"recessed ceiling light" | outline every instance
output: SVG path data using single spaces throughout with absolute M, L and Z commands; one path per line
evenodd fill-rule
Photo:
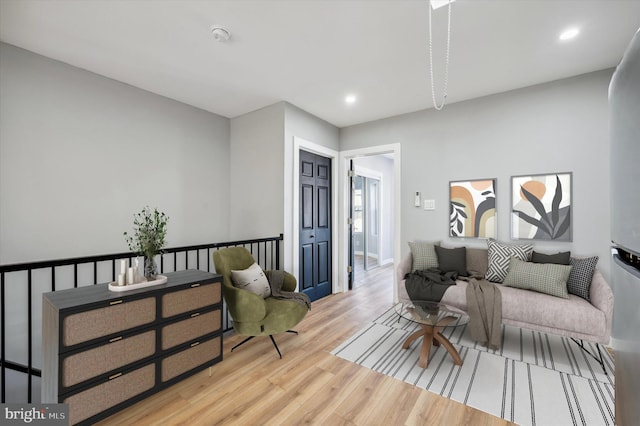
M 559 35 L 559 40 L 564 41 L 569 40 L 575 38 L 579 33 L 579 29 L 577 28 L 571 28 L 564 31 Z
M 352 104 L 356 102 L 356 98 L 357 99 L 355 95 L 347 95 L 345 98 L 345 102 L 348 104 Z
M 441 7 L 446 6 L 449 4 L 449 0 L 432 0 L 430 1 L 432 9 L 436 10 L 437 9 Z M 452 3 L 456 0 L 452 0 L 450 2 Z

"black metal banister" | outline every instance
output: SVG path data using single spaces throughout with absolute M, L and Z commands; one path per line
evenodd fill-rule
M 140 255 L 134 252 L 117 253 L 12 264 L 0 265 L 0 381 L 1 403 L 12 402 L 31 402 L 34 389 L 33 377 L 41 377 L 40 369 L 34 367 L 34 336 L 39 329 L 33 327 L 42 325 L 34 317 L 34 297 L 41 297 L 42 292 L 55 291 L 62 287 L 66 288 L 84 285 L 99 284 L 99 263 L 110 261 L 111 282 L 116 280 L 116 260 L 128 259 L 129 266 L 133 266 L 131 261 Z M 211 273 L 212 259 L 212 251 L 225 247 L 244 246 L 255 256 L 256 262 L 266 269 L 280 269 L 280 264 L 283 235 L 273 237 L 167 248 L 160 255 L 160 273 L 165 272 L 165 255 L 173 255 L 173 271 L 188 269 L 190 264 L 189 255 L 195 251 L 197 269 L 201 269 L 200 252 L 206 250 L 207 263 L 203 270 Z M 9 350 L 7 339 L 7 307 L 12 302 L 7 299 L 7 288 L 14 288 L 7 282 L 6 274 L 17 273 L 26 272 L 27 316 L 23 323 L 27 323 L 26 363 L 8 359 Z M 18 400 L 7 401 L 8 394 L 15 400 L 15 393 L 10 383 L 7 387 L 7 370 L 26 375 L 26 397 Z M 72 265 L 72 286 L 60 285 L 64 279 L 56 278 L 56 269 Z M 34 281 L 39 274 L 33 275 L 33 270 L 51 269 L 50 282 L 45 279 L 46 286 L 40 285 L 34 292 Z M 184 268 L 178 268 L 178 253 L 184 253 Z M 224 315 L 223 322 L 229 330 L 229 315 L 223 310 Z M 79 283 L 79 264 L 82 268 L 83 283 Z M 24 283 L 25 275 L 18 275 L 19 281 Z M 17 346 L 18 352 L 25 347 L 21 344 Z M 87 267 L 92 267 L 91 273 L 87 273 Z M 100 268 L 103 278 L 105 270 Z

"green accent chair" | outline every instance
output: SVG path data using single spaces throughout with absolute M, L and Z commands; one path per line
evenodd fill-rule
M 293 300 L 286 300 L 269 297 L 265 299 L 258 295 L 246 290 L 234 287 L 231 277 L 231 270 L 244 270 L 251 266 L 255 261 L 252 254 L 243 247 L 232 247 L 214 251 L 213 258 L 216 272 L 223 277 L 223 296 L 233 321 L 235 333 L 249 337 L 233 347 L 231 351 L 250 340 L 256 336 L 269 336 L 280 357 L 282 356 L 273 335 L 285 332 L 299 334 L 292 330 L 305 316 L 308 311 L 307 307 Z M 297 279 L 286 271 L 282 291 L 295 291 Z

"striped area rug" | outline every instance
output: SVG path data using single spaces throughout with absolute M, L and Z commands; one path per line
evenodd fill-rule
M 402 350 L 401 345 L 410 334 L 418 329 L 418 325 L 400 317 L 391 308 L 335 349 L 332 354 L 491 414 L 522 425 L 554 426 L 561 425 L 614 425 L 614 361 L 606 349 L 600 346 L 608 375 L 604 373 L 601 366 L 568 338 L 503 325 L 503 344 L 499 350 L 490 350 L 473 342 L 467 326 L 446 328 L 443 333 L 458 350 L 463 360 L 463 366 L 455 366 L 445 348 L 432 347 L 427 370 L 418 366 L 421 338 L 414 342 L 408 350 Z M 596 345 L 584 342 L 590 351 L 597 353 Z

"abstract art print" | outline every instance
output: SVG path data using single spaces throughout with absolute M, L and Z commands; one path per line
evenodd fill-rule
M 512 202 L 511 215 L 511 237 L 515 240 L 522 239 L 560 241 L 572 241 L 572 172 L 522 176 L 512 176 L 511 197 Z
M 496 238 L 496 179 L 487 179 L 464 181 L 450 181 L 450 197 L 449 236 L 454 237 L 485 238 Z

